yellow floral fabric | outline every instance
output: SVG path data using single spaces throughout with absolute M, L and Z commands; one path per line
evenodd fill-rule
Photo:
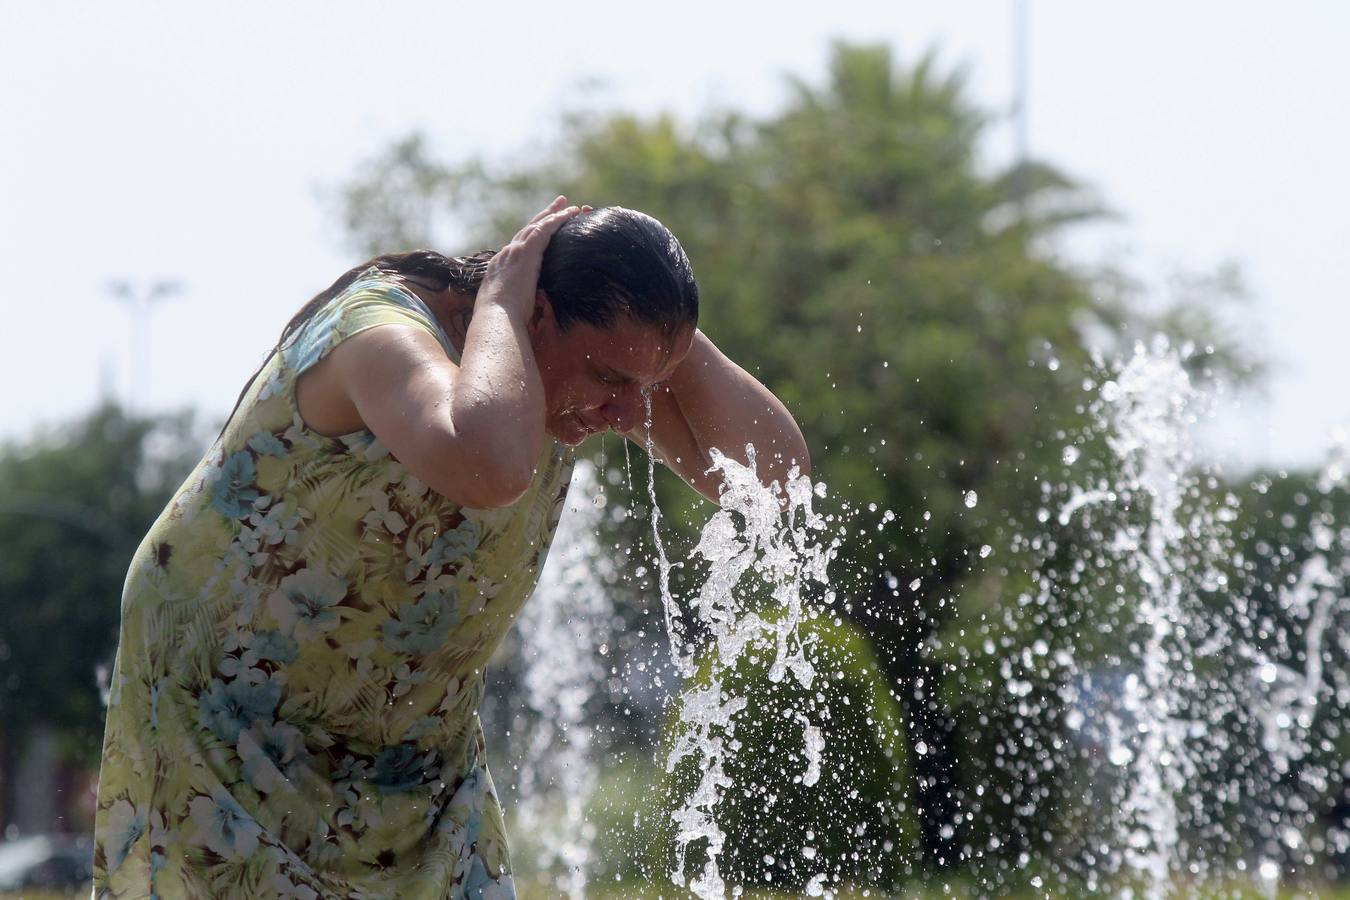
M 515 897 L 501 812 L 487 766 L 478 711 L 486 663 L 533 587 L 562 509 L 573 455 L 555 441 L 545 450 L 529 492 L 507 509 L 477 510 L 456 506 L 417 480 L 368 431 L 327 438 L 305 427 L 295 403 L 295 379 L 343 340 L 368 328 L 394 323 L 426 328 L 455 360 L 454 349 L 421 299 L 372 269 L 326 305 L 265 366 L 222 435 L 151 529 L 135 555 L 125 586 L 119 647 L 111 683 L 96 820 L 95 889 L 96 897 L 457 898 L 497 900 Z

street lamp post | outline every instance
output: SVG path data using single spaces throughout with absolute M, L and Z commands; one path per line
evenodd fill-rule
M 1025 219 L 1027 197 L 1030 189 L 1028 166 L 1029 162 L 1030 70 L 1029 47 L 1030 13 L 1030 0 L 1013 0 L 1012 54 L 1013 120 L 1014 167 L 1015 175 L 1014 189 L 1020 215 Z
M 154 304 L 167 300 L 183 292 L 181 282 L 159 279 L 140 291 L 127 280 L 115 280 L 108 283 L 108 290 L 115 300 L 126 304 L 132 316 L 132 339 L 131 343 L 132 363 L 132 384 L 128 406 L 135 411 L 146 413 L 149 405 L 150 353 L 150 317 Z

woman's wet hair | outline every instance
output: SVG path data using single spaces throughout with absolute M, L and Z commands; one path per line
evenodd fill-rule
M 607 207 L 573 217 L 553 236 L 543 256 L 539 285 L 550 298 L 559 327 L 565 330 L 578 322 L 606 328 L 623 315 L 671 333 L 698 323 L 698 288 L 689 261 L 677 240 L 655 217 L 620 207 Z
M 580 323 L 607 328 L 624 316 L 671 334 L 698 323 L 698 287 L 686 254 L 673 234 L 655 218 L 623 207 L 604 207 L 574 216 L 552 236 L 543 256 L 539 286 L 549 297 L 559 329 L 565 330 Z M 310 300 L 290 319 L 268 357 L 285 346 L 314 314 L 371 268 L 433 288 L 475 296 L 496 250 L 485 250 L 465 256 L 449 257 L 430 249 L 410 252 L 380 255 L 352 268 Z M 236 411 L 262 367 L 247 382 L 235 405 Z

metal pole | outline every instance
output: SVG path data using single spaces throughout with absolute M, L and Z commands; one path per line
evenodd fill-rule
M 1025 216 L 1025 204 L 1029 189 L 1027 166 L 1029 158 L 1029 34 L 1030 0 L 1013 0 L 1013 78 L 1014 146 L 1016 173 L 1016 200 L 1023 216 Z
M 131 362 L 132 382 L 128 405 L 129 409 L 143 413 L 148 411 L 150 383 L 150 317 L 154 303 L 169 299 L 181 293 L 183 288 L 179 282 L 167 280 L 154 281 L 146 290 L 136 290 L 129 281 L 119 280 L 108 283 L 108 289 L 114 299 L 127 305 L 132 319 Z

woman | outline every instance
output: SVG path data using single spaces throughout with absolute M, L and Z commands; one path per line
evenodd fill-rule
M 679 242 L 656 220 L 630 210 L 573 208 L 560 196 L 499 252 L 452 260 L 428 251 L 379 258 L 346 274 L 298 313 L 242 395 L 221 436 L 141 543 L 128 577 L 107 721 L 96 823 L 95 895 L 111 897 L 513 897 L 506 841 L 477 716 L 486 662 L 535 584 L 566 492 L 574 447 L 595 432 L 612 429 L 646 446 L 645 396 L 652 395 L 651 440 L 663 460 L 705 496 L 717 497 L 707 451 L 756 445 L 766 481 L 808 461 L 803 437 L 783 405 L 697 331 L 698 288 Z

